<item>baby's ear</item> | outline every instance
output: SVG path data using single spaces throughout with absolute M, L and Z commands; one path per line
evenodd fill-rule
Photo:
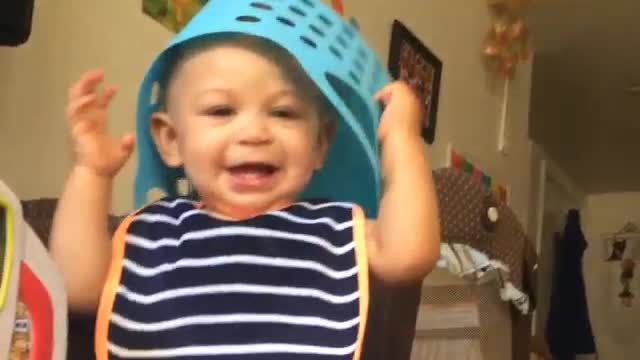
M 337 128 L 337 121 L 333 119 L 323 119 L 321 123 L 318 146 L 318 157 L 316 166 L 316 170 L 322 168 L 326 159 L 329 149 L 331 145 L 335 139 Z
M 179 150 L 177 138 L 177 131 L 173 123 L 166 112 L 154 112 L 151 117 L 151 133 L 159 153 L 164 163 L 168 166 L 174 168 L 180 167 L 183 163 Z
M 325 139 L 328 143 L 330 145 L 335 140 L 337 129 L 338 123 L 338 119 L 333 117 L 329 117 L 331 118 L 324 119 L 323 122 L 324 125 L 322 129 Z

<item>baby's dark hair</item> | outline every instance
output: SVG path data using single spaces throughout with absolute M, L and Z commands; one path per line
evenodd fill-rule
M 319 118 L 333 133 L 337 124 L 338 114 L 334 107 L 305 71 L 298 61 L 285 49 L 266 39 L 255 36 L 240 34 L 227 34 L 222 37 L 205 36 L 194 39 L 174 50 L 173 61 L 165 78 L 162 95 L 162 106 L 166 111 L 169 101 L 169 94 L 173 80 L 185 62 L 194 56 L 206 50 L 220 46 L 233 46 L 251 51 L 263 57 L 278 67 L 285 79 L 293 85 L 297 94 L 301 95 L 303 100 L 313 105 Z

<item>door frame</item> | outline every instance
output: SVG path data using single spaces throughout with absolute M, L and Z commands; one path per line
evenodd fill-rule
M 548 189 L 547 184 L 552 181 L 564 189 L 571 199 L 572 206 L 579 209 L 583 209 L 586 201 L 586 194 L 546 152 L 540 144 L 532 143 L 532 166 L 538 166 L 538 177 L 533 181 L 531 198 L 535 210 L 534 227 L 529 229 L 534 233 L 529 235 L 535 242 L 535 246 L 536 254 L 540 255 L 544 235 L 543 232 L 546 203 L 546 197 Z M 538 312 L 534 311 L 532 318 L 531 328 L 532 336 L 537 334 L 536 327 Z M 540 283 L 538 280 L 538 287 Z

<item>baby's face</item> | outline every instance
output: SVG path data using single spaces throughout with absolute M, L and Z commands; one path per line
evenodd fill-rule
M 176 74 L 169 92 L 169 117 L 175 129 L 176 141 L 182 163 L 188 176 L 204 202 L 210 209 L 227 216 L 241 218 L 282 207 L 294 201 L 309 181 L 315 169 L 321 168 L 328 144 L 321 132 L 321 122 L 313 105 L 303 100 L 300 93 L 283 76 L 279 68 L 259 55 L 238 47 L 223 46 L 204 51 L 186 60 Z

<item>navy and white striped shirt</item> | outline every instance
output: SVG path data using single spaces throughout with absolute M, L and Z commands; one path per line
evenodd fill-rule
M 96 338 L 98 359 L 232 359 L 271 360 L 306 359 L 351 360 L 359 357 L 368 306 L 368 288 L 363 216 L 359 208 L 347 203 L 303 202 L 244 221 L 228 221 L 213 217 L 190 199 L 166 199 L 155 203 L 130 216 L 121 226 L 115 237 L 112 264 L 100 307 Z

